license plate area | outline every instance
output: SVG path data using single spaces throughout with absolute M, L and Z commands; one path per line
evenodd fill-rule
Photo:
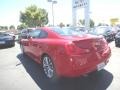
M 105 67 L 105 63 L 103 61 L 101 64 L 100 62 L 97 66 L 97 70 L 99 71 Z

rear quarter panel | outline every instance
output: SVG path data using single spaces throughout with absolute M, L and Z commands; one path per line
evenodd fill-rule
M 57 62 L 55 61 L 59 58 L 57 57 L 62 57 L 66 55 L 65 49 L 65 45 L 66 41 L 65 40 L 55 39 L 45 39 L 37 41 L 40 43 L 41 49 L 37 49 L 40 50 L 37 52 L 40 52 L 39 55 L 41 59 L 43 54 L 47 54 L 48 55 L 52 58 L 53 62 Z

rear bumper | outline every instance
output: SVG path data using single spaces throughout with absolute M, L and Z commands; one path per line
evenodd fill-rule
M 76 77 L 92 72 L 98 69 L 97 66 L 99 64 L 103 62 L 104 62 L 106 66 L 107 62 L 108 63 L 110 55 L 111 57 L 111 52 L 110 48 L 107 48 L 99 57 L 96 53 L 92 54 L 94 53 L 84 55 L 74 56 L 69 57 L 67 60 L 62 61 L 62 63 L 59 63 L 58 67 L 59 66 L 58 68 L 57 66 L 57 73 L 59 76 L 68 77 Z
M 9 46 L 14 46 L 15 45 L 15 41 L 13 40 L 8 40 L 4 41 L 0 41 L 1 42 L 3 43 L 0 43 L 0 47 Z

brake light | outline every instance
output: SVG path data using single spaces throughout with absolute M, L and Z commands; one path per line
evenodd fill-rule
M 88 53 L 91 51 L 88 49 L 81 48 L 76 46 L 75 44 L 76 43 L 70 42 L 66 44 L 66 50 L 69 55 L 77 55 L 81 54 Z

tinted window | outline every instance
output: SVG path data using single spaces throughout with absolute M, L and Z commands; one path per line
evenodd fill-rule
M 77 29 L 79 28 L 53 28 L 53 31 L 60 35 L 69 36 L 78 36 L 86 33 Z
M 40 36 L 40 34 L 41 30 L 34 30 L 29 33 L 32 38 L 39 38 Z
M 41 29 L 40 38 L 47 38 L 48 37 L 48 33 L 42 30 Z
M 42 30 L 34 30 L 30 32 L 30 36 L 33 38 L 46 38 L 48 35 L 48 33 Z
M 30 33 L 33 29 L 23 29 L 21 32 L 21 34 L 26 34 Z

